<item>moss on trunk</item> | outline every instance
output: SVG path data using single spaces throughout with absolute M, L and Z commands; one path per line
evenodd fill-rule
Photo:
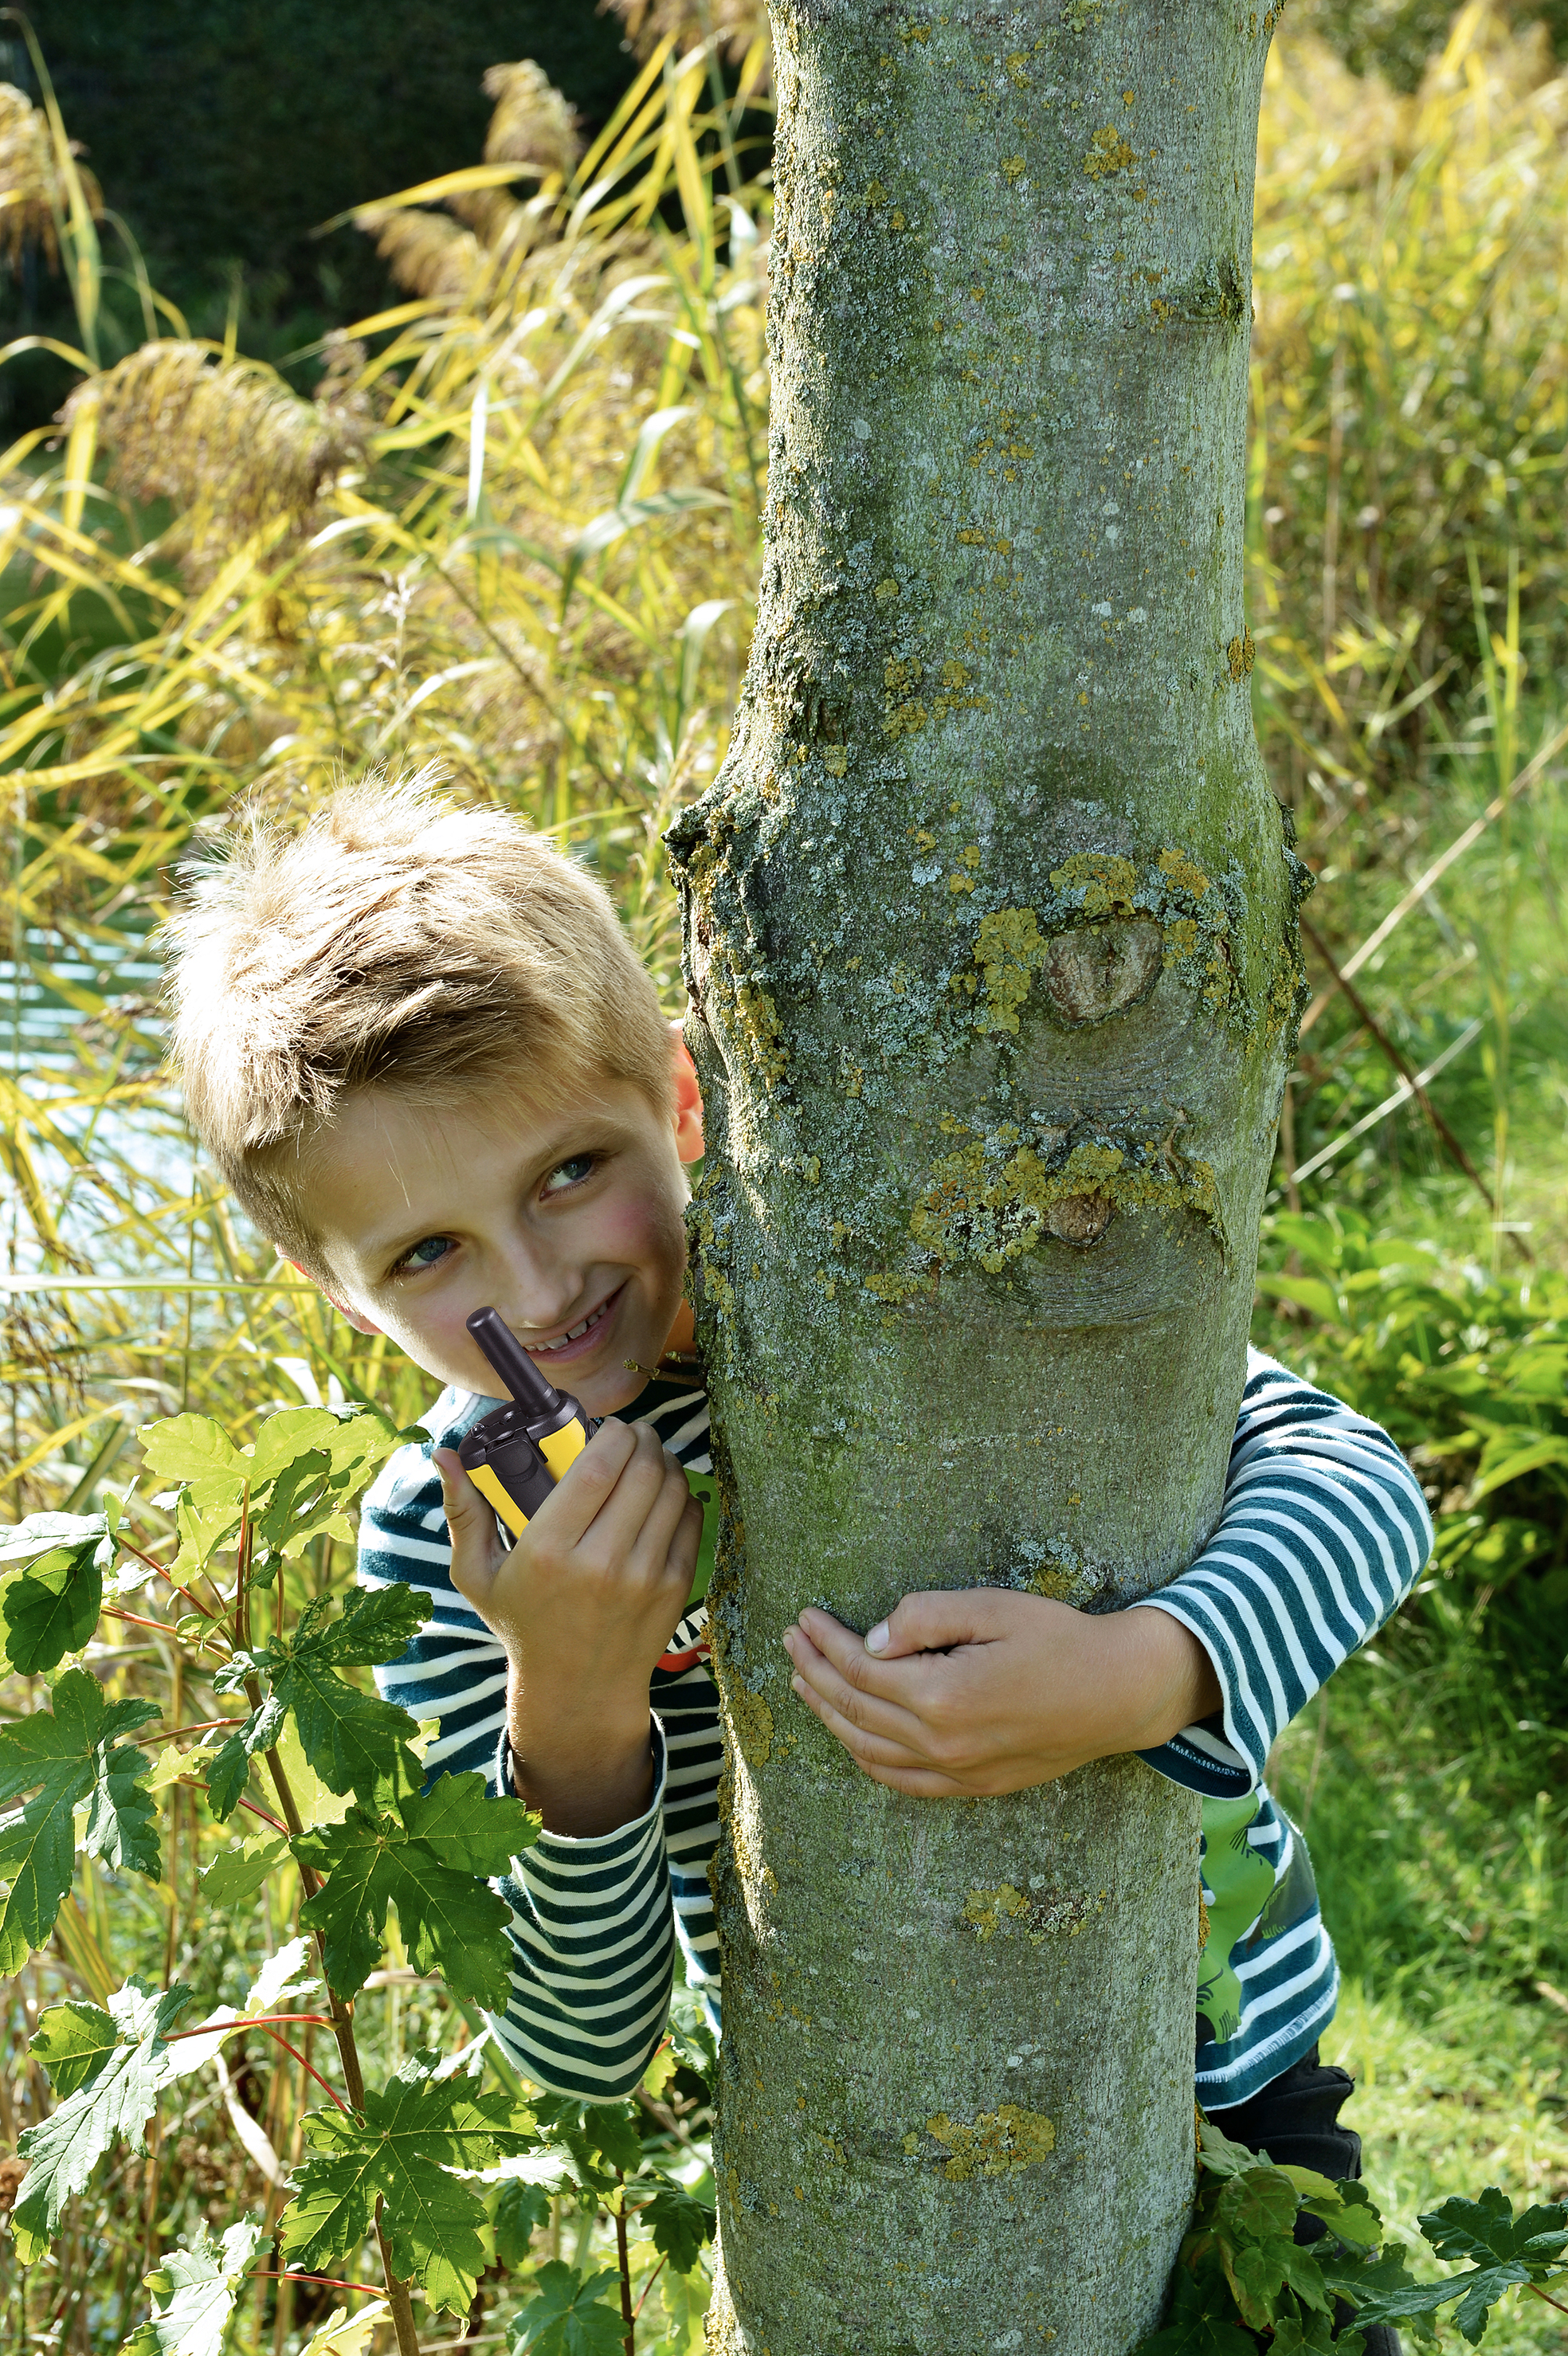
M 1190 2192 L 1197 1821 L 1195 1801 L 1131 1758 L 1006 1799 L 924 1803 L 873 1786 L 792 1697 L 780 1632 L 812 1600 L 864 1629 L 910 1589 L 991 1581 L 1104 1609 L 1159 1585 L 1191 1558 L 1215 1518 L 1241 1383 L 1257 1225 L 1298 985 L 1293 864 L 1255 749 L 1240 582 L 1252 152 L 1269 16 L 1118 0 L 1048 0 L 1010 10 L 817 0 L 773 14 L 781 105 L 770 324 L 775 362 L 768 552 L 746 692 L 732 753 L 711 795 L 675 830 L 712 1152 L 692 1223 L 726 1505 L 712 1619 L 731 1743 L 718 1872 L 725 2002 L 718 2173 L 723 2257 L 716 2345 L 789 2356 L 1040 2349 L 1122 2356 L 1155 2321 Z

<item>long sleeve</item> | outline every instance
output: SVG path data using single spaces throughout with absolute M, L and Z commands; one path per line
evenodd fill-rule
M 1213 1662 L 1223 1697 L 1221 1712 L 1142 1756 L 1172 1779 L 1207 1794 L 1230 1798 L 1258 1786 L 1273 1740 L 1347 1657 L 1380 1628 L 1407 1593 L 1432 1549 L 1432 1526 L 1420 1485 L 1383 1430 L 1260 1353 L 1251 1351 L 1219 1519 L 1205 1549 L 1178 1579 L 1133 1607 L 1163 1610 L 1190 1630 Z
M 544 1832 L 496 1886 L 510 1908 L 511 1994 L 504 2015 L 490 2017 L 499 2043 L 527 2078 L 550 2091 L 592 2101 L 610 2100 L 634 2088 L 664 2034 L 677 1943 L 693 1986 L 717 1980 L 717 1947 L 705 1869 L 717 1837 L 716 1789 L 722 1750 L 715 1693 L 707 1673 L 702 1608 L 682 1622 L 650 1685 L 654 1788 L 649 1806 L 635 1821 L 587 1839 Z M 401 1580 L 428 1594 L 435 1609 L 403 1656 L 375 1671 L 379 1690 L 419 1719 L 438 1721 L 424 1758 L 428 1772 L 480 1771 L 492 1793 L 511 1789 L 505 1649 L 454 1587 L 439 1478 L 429 1461 L 431 1446 L 452 1443 L 488 1403 L 446 1393 L 430 1417 L 431 1442 L 402 1449 L 382 1469 L 360 1509 L 360 1581 L 373 1586 Z M 699 1430 L 666 1430 L 676 1419 L 669 1404 L 655 1401 L 649 1417 L 698 1473 L 707 1471 L 705 1414 Z

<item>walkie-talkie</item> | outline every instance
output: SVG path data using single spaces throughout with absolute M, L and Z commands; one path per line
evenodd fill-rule
M 459 1443 L 457 1453 L 470 1478 L 507 1526 L 519 1537 L 585 1444 L 589 1436 L 586 1419 L 577 1400 L 552 1386 L 491 1306 L 471 1313 L 466 1324 L 513 1402 L 480 1419 Z

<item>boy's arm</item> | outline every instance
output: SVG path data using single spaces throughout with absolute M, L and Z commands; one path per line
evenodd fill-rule
M 593 1838 L 543 1832 L 500 1887 L 511 1908 L 512 1999 L 494 2025 L 503 2049 L 530 2078 L 553 2092 L 594 2101 L 611 2100 L 634 2087 L 664 2033 L 674 1951 L 671 1870 L 665 1849 L 665 1804 L 670 1777 L 660 1721 L 649 1718 L 652 1794 L 631 1820 Z M 509 1665 L 505 1648 L 453 1585 L 440 1480 L 424 1448 L 410 1447 L 391 1460 L 363 1502 L 359 1576 L 365 1585 L 410 1582 L 430 1595 L 435 1609 L 403 1655 L 374 1672 L 381 1692 L 417 1718 L 439 1722 L 424 1762 L 432 1772 L 480 1771 L 492 1792 L 512 1789 L 507 1702 Z
M 1202 1553 L 1176 1581 L 1131 1608 L 1168 1614 L 1197 1639 L 1213 1665 L 1221 1696 L 1219 1710 L 1144 1756 L 1161 1772 L 1206 1794 L 1236 1794 L 1261 1781 L 1271 1745 L 1339 1665 L 1383 1624 L 1405 1596 L 1431 1552 L 1433 1530 L 1423 1494 L 1399 1450 L 1380 1428 L 1254 1349 L 1235 1434 L 1220 1519 Z

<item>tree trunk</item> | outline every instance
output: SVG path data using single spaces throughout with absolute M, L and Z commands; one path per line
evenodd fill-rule
M 1252 158 L 1269 15 L 1131 0 L 1033 0 L 1013 10 L 779 0 L 773 16 L 780 104 L 771 306 L 774 392 L 767 560 L 743 712 L 720 780 L 675 831 L 711 1153 L 692 1224 L 726 1508 L 712 1622 L 730 1740 L 717 1877 L 724 1957 L 715 2347 L 779 2356 L 1031 2350 L 1120 2356 L 1155 2325 L 1192 2189 L 1197 1803 L 1133 1757 L 1008 1798 L 928 1803 L 871 1784 L 792 1697 L 780 1632 L 811 1601 L 864 1630 L 910 1589 L 992 1582 L 1104 1610 L 1160 1585 L 1192 1558 L 1215 1519 L 1241 1384 L 1258 1220 L 1298 990 L 1294 876 L 1251 728 L 1241 574 Z

